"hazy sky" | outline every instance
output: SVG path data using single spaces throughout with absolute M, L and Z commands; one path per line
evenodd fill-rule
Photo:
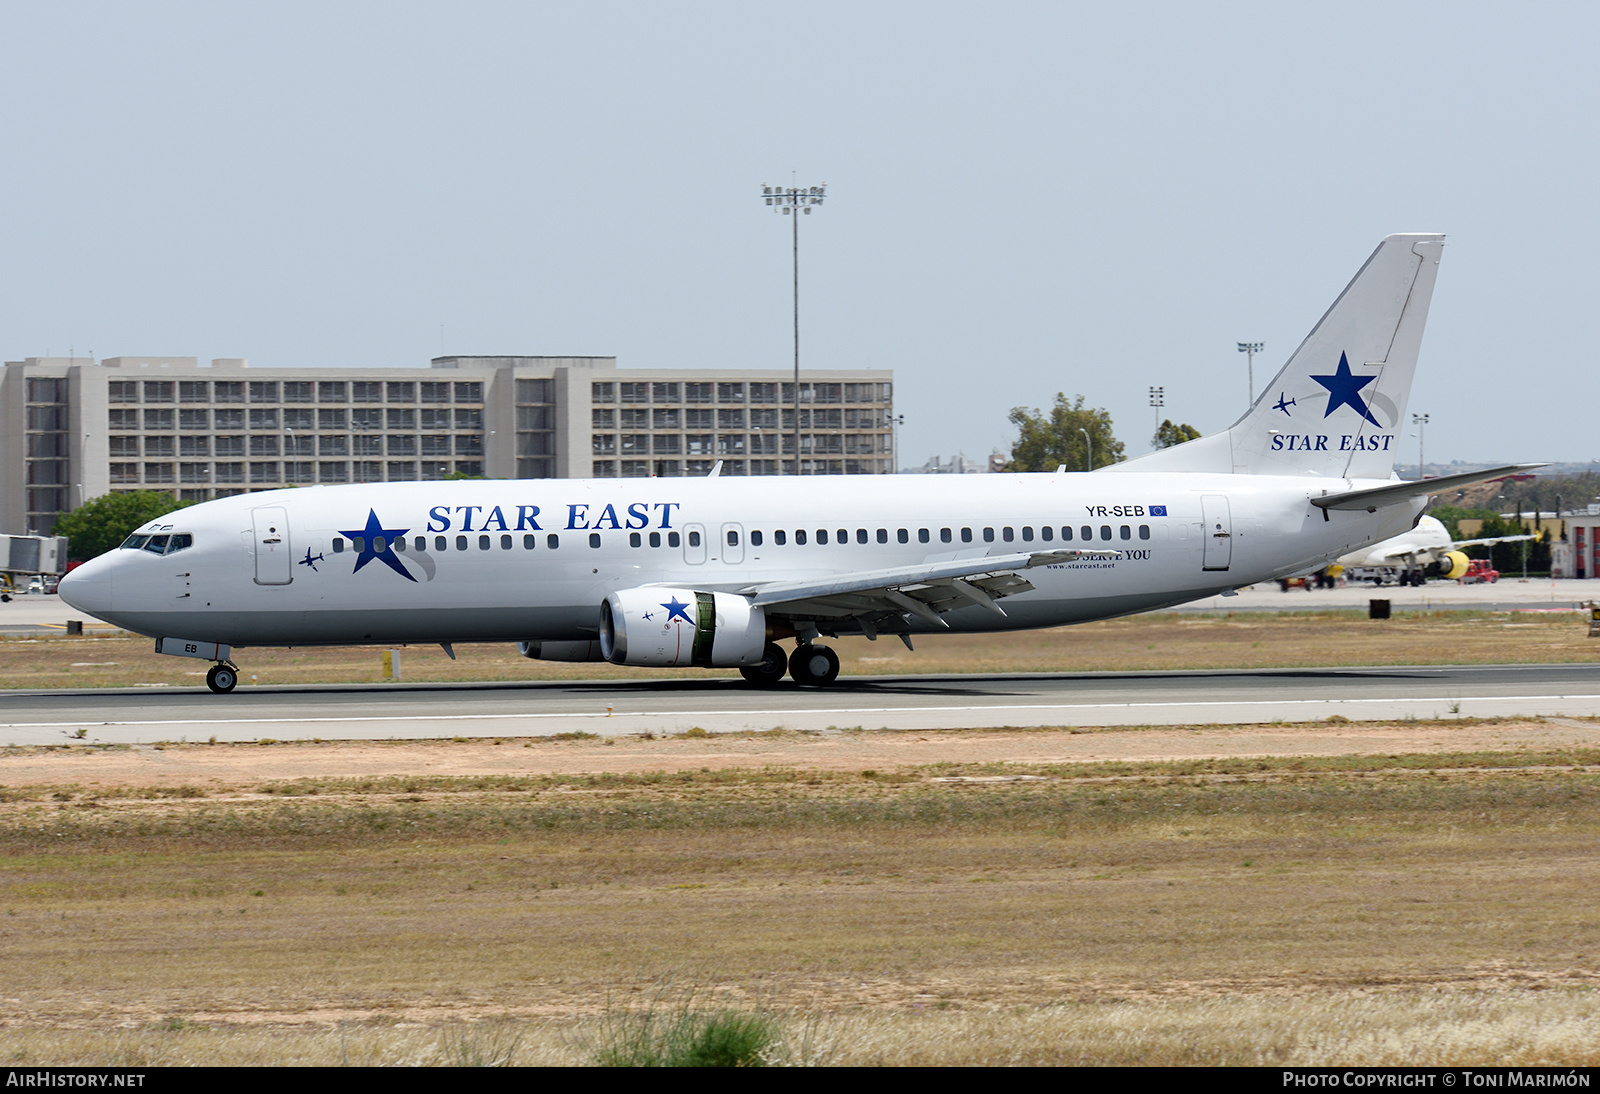
M 1166 386 L 1167 414 L 1211 432 L 1232 422 L 1247 398 L 1242 340 L 1265 341 L 1256 383 L 1269 379 L 1385 233 L 1441 230 L 1449 235 L 1410 410 L 1430 413 L 1429 462 L 1600 459 L 1592 321 L 1600 286 L 1596 259 L 1600 9 L 1591 4 L 630 3 L 0 3 L 0 354 L 244 356 L 259 366 L 416 366 L 441 353 L 616 355 L 624 367 L 787 367 L 792 363 L 789 222 L 761 205 L 761 183 L 828 183 L 828 203 L 800 224 L 803 366 L 895 369 L 903 462 L 1010 447 L 1009 408 L 1078 393 L 1111 412 L 1131 455 L 1149 447 L 1148 385 Z

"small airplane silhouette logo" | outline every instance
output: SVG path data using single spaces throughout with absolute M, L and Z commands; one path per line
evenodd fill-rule
M 1280 392 L 1280 398 L 1273 408 L 1284 412 L 1287 416 L 1291 416 L 1288 407 L 1296 405 L 1297 400 L 1289 399 L 1286 400 L 1284 393 Z
M 315 572 L 321 572 L 317 570 L 316 563 L 324 559 L 324 555 L 321 552 L 313 556 L 309 548 L 306 550 L 306 557 L 298 562 L 299 564 L 308 566 Z

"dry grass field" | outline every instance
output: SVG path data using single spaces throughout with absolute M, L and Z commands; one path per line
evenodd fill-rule
M 733 1012 L 771 1032 L 763 1059 L 794 1064 L 1597 1064 L 1600 1056 L 1600 729 L 1583 720 L 1489 723 L 891 734 L 848 732 L 638 741 L 599 739 L 0 750 L 0 1058 L 11 1064 L 585 1064 L 612 1058 L 646 1032 Z M 1594 660 L 1600 649 L 1571 615 L 1446 612 L 1375 622 L 1347 613 L 1145 616 L 1038 633 L 920 638 L 914 655 L 893 642 L 839 641 L 845 673 L 1062 671 Z M 0 688 L 197 685 L 199 665 L 152 654 L 144 638 L 0 639 Z M 455 663 L 431 647 L 405 653 L 407 681 L 651 675 L 635 670 L 526 662 L 505 646 L 461 646 Z M 376 681 L 378 650 L 247 650 L 245 684 Z
M 0 1006 L 0 1058 L 23 1064 L 590 1063 L 644 1014 L 733 1009 L 770 1020 L 772 1062 L 835 1064 L 1121 1063 L 1594 1065 L 1600 1058 L 1600 915 L 1591 896 L 1600 877 L 1600 749 L 1590 747 L 1132 763 L 973 762 L 956 732 L 924 743 L 920 763 L 853 768 L 843 756 L 881 734 L 835 734 L 828 762 L 710 767 L 703 741 L 661 742 L 653 763 L 607 773 L 604 756 L 627 749 L 594 741 L 512 741 L 475 747 L 520 760 L 523 774 L 348 774 L 319 746 L 169 746 L 162 751 L 17 750 L 0 755 L 0 938 L 8 959 Z M 289 779 L 253 776 L 253 757 L 286 757 L 301 748 L 319 775 Z M 150 776 L 193 757 L 221 757 L 202 782 Z M 1481 726 L 1511 739 L 1538 726 Z M 94 758 L 92 781 L 70 763 Z M 1037 747 L 1049 732 L 1014 735 Z
M 1129 671 L 1187 668 L 1262 668 L 1349 665 L 1584 662 L 1600 660 L 1600 641 L 1587 639 L 1585 621 L 1576 613 L 1439 611 L 1401 613 L 1386 621 L 1370 621 L 1358 612 L 1332 612 L 1223 614 L 1159 613 L 1069 627 L 1004 634 L 919 636 L 913 653 L 894 640 L 843 639 L 829 642 L 839 651 L 844 675 L 994 672 Z M 148 638 L 118 637 L 0 639 L 0 689 L 128 686 L 197 686 L 203 683 L 205 663 L 155 654 Z M 403 680 L 421 682 L 615 678 L 682 678 L 683 671 L 529 661 L 517 656 L 513 645 L 462 644 L 453 662 L 437 647 L 412 647 L 402 654 Z M 381 650 L 374 648 L 261 648 L 239 653 L 243 685 L 374 682 L 381 678 Z

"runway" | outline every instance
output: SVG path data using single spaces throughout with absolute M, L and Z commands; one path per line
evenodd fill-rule
M 669 682 L 543 682 L 506 684 L 247 687 L 222 697 L 197 689 L 19 692 L 6 695 L 0 717 L 0 745 L 96 744 L 145 744 L 164 741 L 355 740 L 528 737 L 580 732 L 605 735 L 681 733 L 697 727 L 713 732 L 844 729 L 921 730 L 1015 726 L 1112 726 L 1312 722 L 1338 715 L 1354 721 L 1484 717 L 1600 715 L 1600 668 L 1592 664 L 1553 665 L 876 677 L 847 680 L 830 689 L 750 689 L 735 678 L 706 678 Z

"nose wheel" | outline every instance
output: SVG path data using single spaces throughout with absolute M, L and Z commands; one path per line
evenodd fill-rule
M 223 694 L 231 692 L 237 684 L 238 674 L 236 669 L 230 665 L 219 663 L 214 665 L 208 672 L 206 678 L 207 685 L 214 693 Z
M 799 686 L 824 687 L 832 684 L 839 676 L 840 664 L 837 654 L 829 647 L 813 644 L 803 644 L 798 646 L 789 660 L 789 672 Z

